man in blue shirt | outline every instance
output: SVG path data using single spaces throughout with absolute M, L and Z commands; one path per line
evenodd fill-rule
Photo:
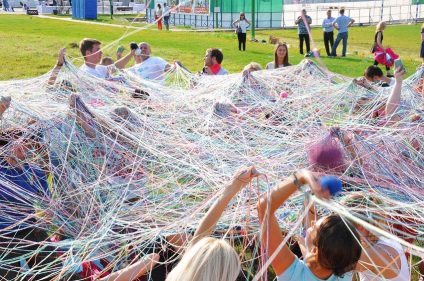
M 327 55 L 328 56 L 332 55 L 331 54 L 331 47 L 333 46 L 334 42 L 334 30 L 333 23 L 335 19 L 335 18 L 331 16 L 332 12 L 331 10 L 327 10 L 327 17 L 323 20 L 322 25 L 324 33 L 324 43 Z
M 330 58 L 336 56 L 336 52 L 338 45 L 342 39 L 343 41 L 342 58 L 345 58 L 346 54 L 348 35 L 348 29 L 355 21 L 355 20 L 351 18 L 344 15 L 345 10 L 342 7 L 339 12 L 340 16 L 334 20 L 333 24 L 331 25 L 338 30 L 338 34 L 333 46 Z
M 297 18 L 295 22 L 296 25 L 298 25 L 299 45 L 300 54 L 303 54 L 303 41 L 305 41 L 306 45 L 306 51 L 308 55 L 310 51 L 309 25 L 313 22 L 312 21 L 311 17 L 306 14 L 307 13 L 305 9 L 302 9 L 302 15 Z

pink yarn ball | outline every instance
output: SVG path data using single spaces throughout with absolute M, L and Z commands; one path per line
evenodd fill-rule
M 281 91 L 280 97 L 283 98 L 287 98 L 288 97 L 288 93 L 284 91 L 282 93 Z

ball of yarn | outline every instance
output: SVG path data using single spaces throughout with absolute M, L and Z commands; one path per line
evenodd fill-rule
M 340 170 L 344 169 L 344 152 L 341 145 L 340 141 L 336 138 L 331 137 L 330 133 L 323 138 L 316 142 L 311 144 L 307 150 L 308 160 L 311 165 L 324 170 Z
M 329 190 L 332 196 L 336 194 L 342 190 L 342 184 L 341 180 L 336 177 L 332 176 L 325 176 L 320 178 L 320 183 L 322 187 L 323 188 Z
M 283 98 L 287 98 L 288 97 L 288 93 L 284 91 L 282 93 L 281 91 L 280 97 Z

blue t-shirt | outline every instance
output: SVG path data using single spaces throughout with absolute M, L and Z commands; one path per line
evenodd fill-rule
M 353 276 L 353 271 L 345 273 L 343 277 L 337 277 L 333 275 L 326 279 L 319 279 L 314 275 L 303 261 L 301 261 L 296 257 L 294 261 L 287 270 L 278 276 L 278 281 L 351 281 Z
M 49 197 L 50 195 L 46 176 L 39 167 L 31 164 L 24 164 L 21 169 L 10 165 L 4 161 L 0 161 L 0 230 L 26 218 L 30 214 L 34 213 L 34 204 L 36 201 L 36 197 Z M 24 225 L 18 225 L 17 228 L 24 227 Z
M 337 24 L 339 28 L 338 32 L 341 33 L 348 32 L 348 25 L 352 20 L 353 19 L 342 14 L 343 15 L 338 16 L 334 22 L 337 23 Z

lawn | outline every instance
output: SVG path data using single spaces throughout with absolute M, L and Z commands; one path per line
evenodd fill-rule
M 45 73 L 51 69 L 56 60 L 58 50 L 62 47 L 67 47 L 68 58 L 78 66 L 82 64 L 82 59 L 78 49 L 78 44 L 83 37 L 91 37 L 103 41 L 103 54 L 114 57 L 116 49 L 118 45 L 128 46 L 130 42 L 148 41 L 151 45 L 154 56 L 159 56 L 169 61 L 179 60 L 191 70 L 196 71 L 202 69 L 204 52 L 208 47 L 220 47 L 224 53 L 224 59 L 223 66 L 231 72 L 239 72 L 248 62 L 255 61 L 264 66 L 273 59 L 273 45 L 261 43 L 248 42 L 246 52 L 238 51 L 236 35 L 232 31 L 222 32 L 197 32 L 188 28 L 175 28 L 171 31 L 157 31 L 154 25 L 135 23 L 131 24 L 124 19 L 132 15 L 118 16 L 111 20 L 109 16 L 100 16 L 98 20 L 93 23 L 93 21 L 79 21 L 59 20 L 34 16 L 6 14 L 2 16 L 0 55 L 2 59 L 2 66 L 0 70 L 0 80 L 20 79 L 38 76 Z M 365 27 L 353 26 L 349 32 L 348 55 L 346 59 L 337 58 L 331 59 L 323 57 L 321 62 L 331 71 L 351 77 L 356 77 L 362 75 L 365 68 L 374 62 L 369 50 L 373 42 L 375 27 Z M 400 54 L 410 75 L 421 62 L 419 56 L 421 23 L 417 25 L 406 25 L 388 26 L 384 34 L 384 44 L 391 47 Z M 269 36 L 273 35 L 290 44 L 289 54 L 291 63 L 298 64 L 303 58 L 298 51 L 297 29 L 276 29 L 274 30 L 256 30 L 256 38 L 268 41 Z M 324 51 L 321 28 L 312 28 L 312 35 L 317 48 Z M 56 16 L 60 19 L 70 19 L 65 16 Z M 337 50 L 341 52 L 341 44 Z

